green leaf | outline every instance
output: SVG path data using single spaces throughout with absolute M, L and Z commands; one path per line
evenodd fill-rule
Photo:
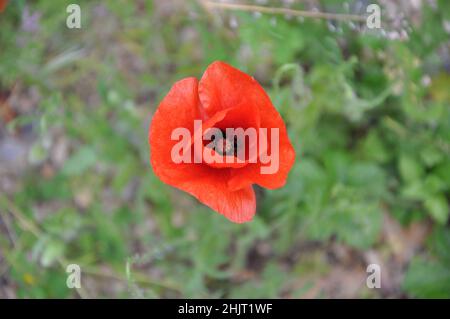
M 428 197 L 427 191 L 424 185 L 421 180 L 420 182 L 419 180 L 410 183 L 401 188 L 401 195 L 405 198 L 413 200 L 422 200 Z
M 435 229 L 430 237 L 428 242 L 430 251 L 443 262 L 447 263 L 450 268 L 450 230 L 444 227 L 438 227 Z
M 446 198 L 442 195 L 438 195 L 430 197 L 429 197 L 425 200 L 424 204 L 426 208 L 430 214 L 437 222 L 441 224 L 445 224 L 447 221 L 449 214 L 449 207 Z
M 389 153 L 378 133 L 375 131 L 371 131 L 364 140 L 362 144 L 362 149 L 364 156 L 369 160 L 373 160 L 382 163 L 386 162 L 389 158 Z
M 439 163 L 443 158 L 444 157 L 443 153 L 436 149 L 437 148 L 430 145 L 421 150 L 421 157 L 424 163 L 429 167 L 433 166 Z
M 419 164 L 421 163 L 414 158 L 414 157 L 402 154 L 400 158 L 398 163 L 398 167 L 402 178 L 407 182 L 410 182 L 418 180 L 423 176 L 424 172 L 423 171 L 423 167 Z
M 91 167 L 96 163 L 97 159 L 96 153 L 93 148 L 89 147 L 90 146 L 85 146 L 79 150 L 67 161 L 63 167 L 62 172 L 64 175 L 69 176 L 78 175 L 82 173 Z
M 438 262 L 429 262 L 422 259 L 416 259 L 411 262 L 403 283 L 403 289 L 412 296 L 422 298 L 450 298 L 450 269 L 448 266 Z
M 62 241 L 61 241 L 51 240 L 53 241 L 49 241 L 44 249 L 40 259 L 41 264 L 45 267 L 48 267 L 54 263 L 57 259 L 63 255 L 64 249 L 64 245 Z
M 433 171 L 438 176 L 444 181 L 450 181 L 450 160 L 446 160 L 448 161 L 442 163 L 436 167 Z M 450 183 L 447 182 L 446 185 L 447 190 L 450 189 Z

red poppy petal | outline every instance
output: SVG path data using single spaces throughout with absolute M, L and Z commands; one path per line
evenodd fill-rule
M 244 105 L 248 107 L 252 105 L 257 105 L 260 103 L 264 103 L 265 95 L 264 91 L 254 78 L 231 66 L 221 61 L 217 61 L 208 66 L 199 83 L 199 96 L 202 109 L 208 117 L 212 116 L 217 112 L 222 110 L 240 105 Z M 243 111 L 247 111 L 246 116 L 253 116 L 252 112 L 243 107 Z
M 278 172 L 274 174 L 261 174 L 261 163 L 251 164 L 241 168 L 235 169 L 231 171 L 231 177 L 228 183 L 228 187 L 232 190 L 237 190 L 252 184 L 255 183 L 262 187 L 273 189 L 279 188 L 285 185 L 288 174 L 295 161 L 295 151 L 290 144 L 285 143 L 285 145 L 280 145 L 280 159 Z
M 239 189 L 254 183 L 266 188 L 273 189 L 284 186 L 289 172 L 295 161 L 295 151 L 289 139 L 283 119 L 270 101 L 269 97 L 264 93 L 269 103 L 259 103 L 260 111 L 261 128 L 267 128 L 267 139 L 269 148 L 268 153 L 271 153 L 270 145 L 271 137 L 271 128 L 279 128 L 279 170 L 274 174 L 261 174 L 261 163 L 246 166 L 232 171 L 232 177 L 229 182 L 229 187 L 232 189 Z M 265 167 L 267 164 L 263 164 Z
M 222 129 L 231 128 L 236 128 L 240 127 L 245 129 L 251 127 L 257 130 L 260 126 L 260 110 L 257 104 L 250 101 L 244 101 L 230 108 L 225 109 L 227 112 L 225 117 L 216 123 L 215 127 Z
M 153 116 L 149 133 L 149 142 L 151 150 L 151 162 L 154 172 L 162 181 L 172 185 L 178 182 L 187 180 L 192 177 L 202 173 L 202 166 L 185 163 L 174 163 L 171 156 L 172 147 L 179 141 L 172 141 L 171 138 L 172 131 L 176 128 L 184 127 L 190 130 L 192 135 L 194 130 L 193 125 L 194 120 L 200 118 L 198 107 L 199 104 L 197 91 L 198 85 L 198 80 L 194 78 L 186 78 L 174 84 L 169 92 L 159 105 L 157 110 Z
M 243 223 L 252 220 L 256 210 L 256 198 L 252 187 L 248 186 L 236 191 L 230 191 L 227 186 L 227 182 L 222 173 L 221 175 L 211 176 L 211 175 L 205 178 L 199 178 L 182 185 L 180 188 L 185 191 L 191 194 L 207 206 L 223 215 L 228 219 L 236 223 Z
M 230 191 L 227 186 L 230 173 L 229 169 L 216 169 L 203 164 L 173 163 L 171 156 L 172 147 L 178 141 L 171 141 L 172 130 L 179 127 L 189 128 L 192 136 L 194 132 L 193 121 L 200 118 L 198 107 L 199 102 L 197 92 L 198 81 L 194 78 L 187 78 L 176 83 L 160 104 L 153 117 L 149 133 L 149 141 L 151 149 L 151 164 L 156 175 L 164 182 L 191 194 L 203 203 L 232 221 L 237 223 L 241 223 L 251 220 L 255 213 L 256 207 L 256 201 L 252 187 L 248 187 L 235 191 Z
M 8 2 L 8 0 L 0 0 L 0 13 L 3 12 L 6 7 L 6 6 Z

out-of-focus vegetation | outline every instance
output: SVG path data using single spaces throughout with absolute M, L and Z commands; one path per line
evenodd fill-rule
M 196 1 L 76 1 L 82 8 L 82 29 L 66 28 L 66 6 L 74 1 L 12 1 L 0 17 L 0 297 L 318 297 L 450 297 L 450 240 L 449 217 L 450 178 L 450 1 L 382 1 L 382 30 L 369 30 L 351 22 L 338 22 L 278 15 L 206 9 Z M 261 192 L 255 221 L 238 226 L 199 204 L 188 195 L 161 183 L 151 172 L 147 139 L 148 125 L 155 108 L 174 82 L 186 76 L 200 77 L 207 64 L 221 59 L 253 75 L 267 90 L 285 120 L 298 157 L 285 188 Z M 256 1 L 263 5 L 330 12 L 364 14 L 368 1 Z M 366 266 L 372 262 L 382 265 L 382 289 L 366 288 Z M 80 264 L 82 272 L 82 289 L 74 290 L 66 288 L 66 264 Z

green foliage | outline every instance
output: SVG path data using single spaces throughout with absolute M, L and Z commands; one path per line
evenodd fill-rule
M 430 252 L 434 255 L 431 260 L 423 258 L 417 258 L 413 260 L 407 273 L 404 282 L 404 289 L 413 296 L 425 298 L 447 298 L 450 294 L 450 254 L 448 248 L 450 244 L 450 232 L 448 229 L 438 228 L 432 235 L 429 240 Z
M 0 23 L 0 91 L 17 83 L 26 97 L 32 89 L 40 93 L 31 110 L 25 112 L 8 124 L 8 133 L 31 124 L 34 136 L 28 155 L 28 166 L 20 177 L 17 192 L 0 196 L 0 218 L 11 218 L 15 243 L 0 236 L 0 253 L 8 264 L 7 271 L 19 297 L 130 297 L 208 297 L 265 298 L 285 296 L 301 297 L 314 286 L 314 282 L 301 281 L 311 261 L 289 260 L 300 251 L 299 245 L 314 243 L 324 246 L 337 243 L 357 254 L 383 247 L 383 215 L 388 214 L 405 227 L 413 223 L 430 224 L 434 230 L 423 253 L 415 255 L 407 269 L 401 291 L 413 297 L 450 297 L 450 234 L 448 230 L 450 187 L 450 78 L 440 55 L 443 46 L 448 45 L 448 35 L 442 26 L 450 11 L 449 1 L 438 1 L 438 11 L 424 4 L 422 22 L 412 27 L 409 41 L 392 40 L 377 33 L 354 31 L 348 23 L 316 20 L 238 12 L 209 15 L 193 0 L 167 9 L 159 2 L 148 0 L 133 5 L 126 1 L 79 1 L 83 11 L 82 30 L 70 30 L 65 27 L 65 7 L 71 1 L 11 1 Z M 253 75 L 265 88 L 284 119 L 298 157 L 285 187 L 264 193 L 258 203 L 257 217 L 249 224 L 235 225 L 200 205 L 188 195 L 175 190 L 159 181 L 149 166 L 148 126 L 152 113 L 173 82 L 187 76 L 199 77 L 206 66 L 214 60 L 224 60 Z M 66 288 L 65 265 L 79 263 L 91 291 L 77 291 Z M 40 12 L 39 32 L 28 32 L 21 28 L 21 15 L 25 5 L 33 12 Z M 324 277 L 334 265 L 319 258 L 310 271 Z M 55 147 L 63 142 L 68 145 L 66 157 L 61 161 L 55 160 Z M 341 8 L 340 2 L 322 0 L 324 8 Z M 238 22 L 236 27 L 229 27 L 230 16 Z M 42 173 L 48 165 L 52 168 L 50 173 Z

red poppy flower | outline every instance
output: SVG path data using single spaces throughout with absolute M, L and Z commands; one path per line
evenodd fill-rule
M 149 141 L 151 152 L 150 162 L 155 173 L 163 182 L 189 193 L 203 203 L 232 221 L 238 223 L 250 221 L 255 214 L 256 202 L 252 183 L 271 189 L 282 187 L 295 160 L 295 152 L 289 140 L 284 122 L 264 90 L 254 78 L 223 62 L 216 61 L 207 68 L 200 81 L 192 77 L 176 82 L 160 104 L 153 117 L 149 132 Z M 193 141 L 190 146 L 196 143 L 196 136 L 204 138 L 209 129 L 216 128 L 223 132 L 228 128 L 254 128 L 258 139 L 269 141 L 265 146 L 258 145 L 255 159 L 248 155 L 240 161 L 217 163 L 204 161 L 198 162 L 198 146 L 190 147 L 187 161 L 181 162 L 173 160 L 173 150 L 178 141 L 173 139 L 173 131 L 181 127 L 186 129 Z M 212 140 L 213 146 L 224 145 L 220 153 L 218 148 L 208 149 L 203 140 L 199 151 L 207 151 L 234 159 L 237 153 L 222 153 L 232 145 L 236 146 L 236 140 L 228 140 L 226 134 L 224 140 Z M 263 153 L 277 156 L 279 160 L 276 171 L 263 173 L 267 161 L 263 161 Z M 194 120 L 202 123 L 201 131 L 195 129 Z M 276 148 L 269 142 L 275 140 Z M 249 153 L 250 146 L 245 146 Z
M 0 0 L 0 13 L 3 12 L 7 4 L 8 0 Z

